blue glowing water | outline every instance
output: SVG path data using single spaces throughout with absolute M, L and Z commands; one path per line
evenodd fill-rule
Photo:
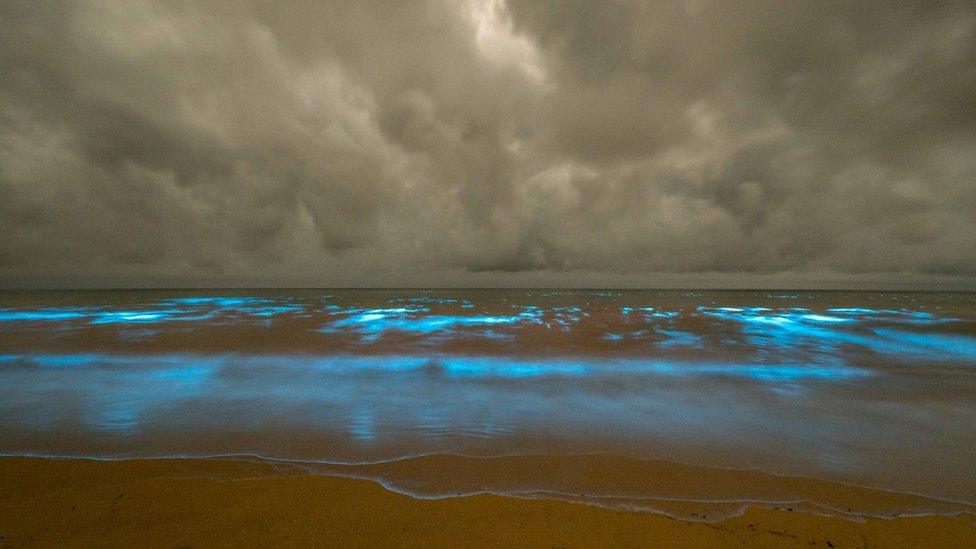
M 976 303 L 974 294 L 920 294 L 777 292 L 469 291 L 140 292 L 0 292 L 0 453 L 119 456 L 250 454 L 293 459 L 359 462 L 430 453 L 495 454 L 608 452 L 640 457 L 822 477 L 971 501 L 976 500 Z

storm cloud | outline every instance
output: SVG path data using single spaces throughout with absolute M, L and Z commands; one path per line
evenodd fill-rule
M 976 8 L 972 2 L 802 2 L 410 1 L 170 2 L 1 0 L 0 22 L 0 286 L 512 286 L 885 286 L 970 289 L 976 284 Z

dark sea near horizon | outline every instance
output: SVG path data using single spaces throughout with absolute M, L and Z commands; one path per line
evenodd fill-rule
M 814 511 L 858 515 L 971 511 L 976 498 L 976 293 L 515 290 L 122 290 L 114 291 L 0 291 L 0 454 L 101 458 L 253 456 L 314 472 L 372 478 L 392 489 L 420 497 L 444 497 L 483 492 L 570 499 L 601 505 L 698 517 L 707 502 L 714 517 L 738 512 L 746 505 L 805 505 Z M 894 499 L 875 508 L 854 508 L 801 488 L 782 476 L 824 480 L 934 498 Z M 745 482 L 705 482 L 706 477 L 728 469 L 754 476 Z M 677 464 L 686 482 L 653 481 L 668 463 Z

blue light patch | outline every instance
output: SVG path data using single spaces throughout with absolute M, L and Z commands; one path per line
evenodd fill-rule
M 830 308 L 830 315 L 810 313 L 808 309 L 786 309 L 775 311 L 763 308 L 698 307 L 700 314 L 738 323 L 745 337 L 745 343 L 756 350 L 756 356 L 763 361 L 800 357 L 819 362 L 835 361 L 841 357 L 846 346 L 857 346 L 900 361 L 906 357 L 927 357 L 934 360 L 973 359 L 974 355 L 969 352 L 965 336 L 926 334 L 880 328 L 866 332 L 860 325 L 869 322 L 911 326 L 941 324 L 955 319 L 941 318 L 925 311 L 855 308 Z
M 892 329 L 875 329 L 876 334 L 893 342 L 898 352 L 913 352 L 920 355 L 936 355 L 976 362 L 976 337 L 946 334 L 935 334 L 914 332 Z
M 506 316 L 500 315 L 429 315 L 430 309 L 425 307 L 395 308 L 349 310 L 350 316 L 335 321 L 320 330 L 326 333 L 333 333 L 349 330 L 361 334 L 364 342 L 374 342 L 387 332 L 394 331 L 424 335 L 434 334 L 449 335 L 459 328 L 502 325 L 510 325 L 527 322 L 532 323 L 541 323 L 542 311 L 535 307 L 526 307 L 519 314 Z M 465 335 L 484 336 L 494 339 L 499 339 L 501 335 L 493 331 L 465 331 Z
M 578 376 L 585 375 L 589 369 L 584 364 L 561 361 L 536 361 L 532 360 L 488 357 L 445 357 L 436 360 L 448 375 L 455 378 L 472 377 L 487 377 L 520 378 L 548 376 Z
M 804 314 L 799 317 L 803 320 L 815 322 L 828 323 L 836 323 L 853 322 L 853 319 L 847 318 L 842 318 L 834 316 L 830 316 L 818 314 Z
M 355 409 L 351 415 L 349 422 L 348 428 L 353 437 L 359 440 L 367 442 L 375 439 L 376 437 L 374 416 L 368 408 L 363 406 Z
M 85 309 L 69 308 L 51 308 L 31 310 L 20 310 L 8 308 L 4 308 L 0 310 L 0 322 L 18 322 L 57 321 L 74 320 L 84 318 L 89 315 Z
M 133 324 L 154 323 L 166 320 L 171 320 L 184 311 L 177 309 L 170 309 L 168 310 L 134 311 L 108 311 L 97 313 L 94 318 L 89 322 L 93 325 L 110 324 Z
M 688 332 L 656 328 L 655 332 L 666 337 L 668 339 L 658 342 L 658 346 L 663 348 L 686 347 L 698 347 L 702 346 L 704 340 L 701 336 Z
M 41 308 L 24 310 L 9 308 L 0 309 L 0 322 L 50 322 L 55 323 L 76 320 L 85 320 L 95 326 L 106 325 L 147 324 L 165 322 L 189 322 L 207 320 L 220 316 L 238 316 L 268 318 L 282 314 L 297 314 L 303 311 L 303 306 L 264 298 L 242 297 L 187 297 L 164 300 L 136 308 L 119 310 L 105 306 Z

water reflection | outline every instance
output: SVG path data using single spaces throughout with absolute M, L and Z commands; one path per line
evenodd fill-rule
M 554 358 L 522 358 L 487 356 L 353 356 L 212 355 L 0 354 L 0 428 L 40 433 L 79 420 L 85 429 L 127 436 L 171 431 L 211 423 L 211 427 L 237 432 L 273 418 L 279 423 L 346 431 L 354 438 L 369 442 L 382 436 L 396 439 L 406 432 L 424 431 L 434 423 L 435 430 L 491 436 L 494 426 L 481 433 L 483 416 L 509 426 L 524 423 L 536 430 L 543 425 L 586 428 L 599 423 L 623 439 L 652 435 L 657 428 L 652 424 L 637 427 L 626 418 L 637 419 L 645 408 L 667 406 L 671 423 L 679 422 L 690 430 L 712 415 L 702 403 L 709 391 L 739 392 L 744 400 L 748 395 L 784 388 L 824 391 L 822 384 L 870 377 L 873 372 L 851 367 L 840 368 L 810 365 L 703 363 L 637 359 Z M 311 415 L 301 411 L 311 407 L 329 412 Z M 555 428 L 550 435 L 573 435 Z M 486 416 L 481 412 L 499 405 Z M 150 437 L 145 448 L 154 446 Z

